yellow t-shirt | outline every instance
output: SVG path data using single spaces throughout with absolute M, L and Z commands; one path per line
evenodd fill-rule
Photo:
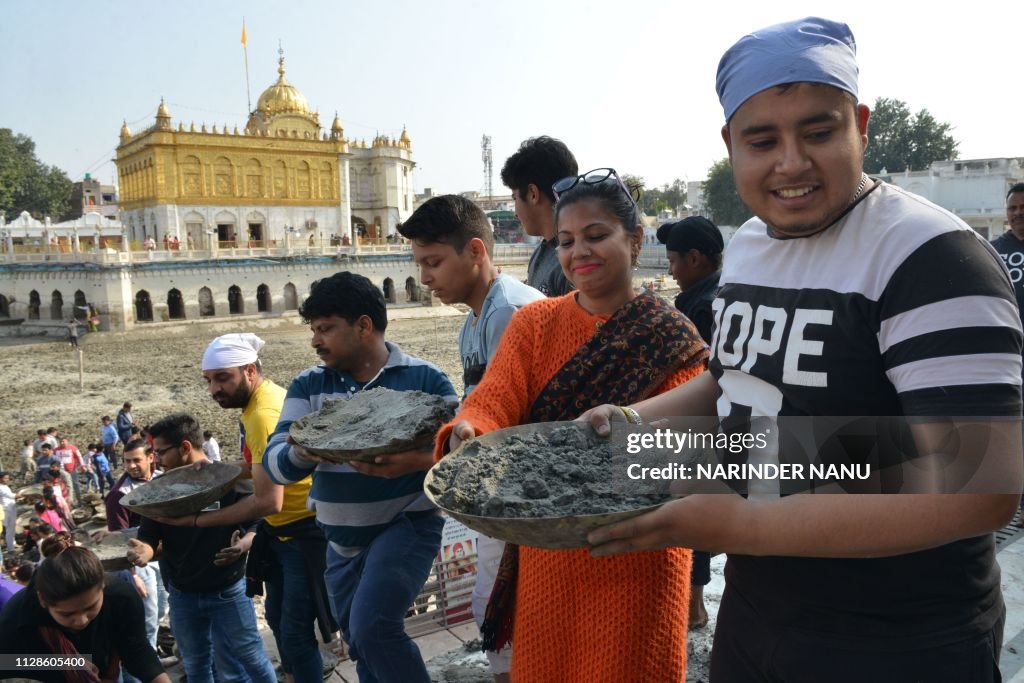
M 243 453 L 253 465 L 261 464 L 264 451 L 270 436 L 276 427 L 286 395 L 286 390 L 265 378 L 251 397 L 241 416 L 241 428 L 243 439 Z M 269 524 L 276 527 L 315 515 L 315 511 L 307 509 L 307 500 L 312 482 L 311 475 L 300 481 L 284 486 L 284 499 L 281 511 L 265 518 Z

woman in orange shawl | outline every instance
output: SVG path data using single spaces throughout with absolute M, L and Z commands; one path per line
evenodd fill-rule
M 671 389 L 704 371 L 707 349 L 689 320 L 651 292 L 636 292 L 631 277 L 644 237 L 639 211 L 631 194 L 612 169 L 601 169 L 555 183 L 559 261 L 577 290 L 565 296 L 531 303 L 513 317 L 483 380 L 465 401 L 457 418 L 438 433 L 436 457 L 466 439 L 508 426 L 572 418 L 601 403 L 625 404 Z M 507 546 L 484 625 L 485 641 L 499 648 L 509 637 L 513 645 L 512 680 L 518 683 L 619 683 L 623 681 L 684 682 L 691 551 L 677 548 L 603 558 L 592 558 L 586 549 L 569 551 Z

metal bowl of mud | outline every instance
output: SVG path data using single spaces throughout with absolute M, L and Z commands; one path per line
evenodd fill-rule
M 381 387 L 355 393 L 350 399 L 326 399 L 321 410 L 301 418 L 292 423 L 289 433 L 293 441 L 313 456 L 327 462 L 341 464 L 351 461 L 373 462 L 378 455 L 428 448 L 432 445 L 438 429 L 454 416 L 454 407 L 441 396 L 418 391 L 397 391 Z
M 592 530 L 605 525 L 625 520 L 655 510 L 672 498 L 667 494 L 658 502 L 625 509 L 594 514 L 571 514 L 556 516 L 490 516 L 468 513 L 457 504 L 446 505 L 445 486 L 438 475 L 439 468 L 447 461 L 446 467 L 458 467 L 461 461 L 473 458 L 480 447 L 503 446 L 513 437 L 542 435 L 547 436 L 560 429 L 579 430 L 582 437 L 595 442 L 598 438 L 589 424 L 577 422 L 552 422 L 540 424 L 515 426 L 495 431 L 466 442 L 430 469 L 425 478 L 424 490 L 429 499 L 446 513 L 472 529 L 491 537 L 511 543 L 547 549 L 576 549 L 589 547 L 586 537 Z M 502 470 L 502 462 L 489 462 L 496 472 Z M 656 496 L 646 496 L 652 500 Z
M 435 434 L 427 433 L 414 440 L 407 440 L 393 439 L 388 442 L 356 449 L 342 449 L 318 448 L 300 443 L 303 449 L 312 456 L 324 462 L 336 464 L 344 464 L 352 461 L 374 463 L 377 456 L 413 450 L 422 450 L 431 447 L 435 440 Z
M 184 516 L 197 513 L 221 498 L 230 490 L 241 473 L 241 469 L 238 465 L 222 462 L 209 462 L 198 470 L 189 464 L 170 471 L 133 490 L 120 500 L 122 506 L 147 518 Z
M 101 541 L 97 542 L 90 539 L 85 543 L 85 547 L 92 551 L 100 560 L 102 565 L 106 571 L 117 571 L 130 568 L 131 564 L 126 557 L 127 552 L 130 548 L 129 540 L 135 538 L 134 534 L 129 534 L 114 532 L 105 536 Z

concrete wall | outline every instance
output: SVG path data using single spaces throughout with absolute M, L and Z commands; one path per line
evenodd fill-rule
M 308 258 L 266 259 L 130 264 L 99 266 L 91 264 L 17 264 L 0 267 L 0 295 L 7 298 L 11 318 L 29 318 L 29 305 L 33 291 L 39 295 L 39 321 L 68 320 L 74 313 L 75 292 L 82 292 L 87 303 L 96 307 L 99 313 L 101 329 L 117 331 L 172 320 L 169 293 L 175 288 L 180 293 L 185 320 L 234 317 L 238 315 L 280 316 L 302 303 L 314 281 L 345 269 L 364 275 L 380 288 L 392 292 L 389 303 L 407 303 L 407 283 L 410 277 L 418 288 L 418 269 L 408 256 L 339 259 L 320 257 Z M 148 293 L 153 321 L 138 321 L 138 303 L 142 292 Z M 207 289 L 213 304 L 214 316 L 200 316 L 200 293 Z M 229 313 L 229 291 L 236 286 L 240 292 L 241 314 Z M 266 287 L 269 310 L 260 313 L 258 295 L 261 285 Z M 64 300 L 59 311 L 51 309 L 54 291 Z M 294 288 L 295 300 L 286 299 L 289 284 Z

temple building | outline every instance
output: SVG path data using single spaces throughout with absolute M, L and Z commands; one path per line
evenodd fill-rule
M 337 113 L 329 131 L 321 129 L 319 112 L 311 110 L 305 97 L 285 79 L 284 57 L 281 53 L 277 81 L 262 93 L 244 128 L 179 122 L 175 126 L 168 106 L 161 100 L 153 125 L 135 134 L 123 124 L 115 160 L 119 175 L 121 217 L 128 239 L 134 243 L 174 241 L 200 249 L 215 247 L 261 247 L 303 243 L 320 246 L 328 242 L 358 244 L 359 237 L 377 241 L 396 234 L 396 226 L 410 215 L 415 201 L 411 141 L 405 129 L 397 140 L 379 134 L 370 142 L 347 139 Z

